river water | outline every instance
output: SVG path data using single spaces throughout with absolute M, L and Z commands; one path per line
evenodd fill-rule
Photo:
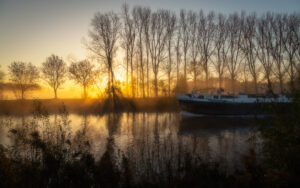
M 97 115 L 82 115 L 70 114 L 68 118 L 70 121 L 70 134 L 75 135 L 79 131 L 84 132 L 84 136 L 89 140 L 90 147 L 93 154 L 97 160 L 101 159 L 107 148 L 108 143 L 113 146 L 114 154 L 116 161 L 121 161 L 122 155 L 126 155 L 132 161 L 137 171 L 144 171 L 146 166 L 150 163 L 158 169 L 167 162 L 176 163 L 181 154 L 188 154 L 193 157 L 199 157 L 203 160 L 208 161 L 216 161 L 220 162 L 230 169 L 235 169 L 241 167 L 241 155 L 246 154 L 251 148 L 257 149 L 256 141 L 252 137 L 257 134 L 255 128 L 252 118 L 238 117 L 188 117 L 176 112 L 167 113 L 129 113 Z M 10 146 L 13 142 L 8 130 L 13 126 L 18 127 L 25 126 L 22 124 L 32 118 L 30 115 L 25 117 L 1 117 L 2 125 L 0 128 L 0 143 L 4 146 Z M 50 115 L 50 122 L 57 123 L 59 117 L 56 115 Z M 8 122 L 12 122 L 10 126 L 3 126 Z

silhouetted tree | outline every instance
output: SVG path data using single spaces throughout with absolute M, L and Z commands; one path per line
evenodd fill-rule
M 200 61 L 198 60 L 199 52 L 199 38 L 200 36 L 198 32 L 198 24 L 199 24 L 196 13 L 195 13 L 191 11 L 188 14 L 189 31 L 190 37 L 190 42 L 189 46 L 190 46 L 189 54 L 191 58 L 190 65 L 189 64 L 190 71 L 189 71 L 192 75 L 193 80 L 194 84 L 194 88 L 196 88 L 197 79 L 201 72 Z
M 188 52 L 190 39 L 189 38 L 190 34 L 189 32 L 188 21 L 187 14 L 185 10 L 181 10 L 180 13 L 180 28 L 179 26 L 181 37 L 180 36 L 181 41 L 183 54 L 184 66 L 184 79 L 187 79 L 187 62 L 188 62 L 187 58 L 187 54 Z
M 164 18 L 166 14 L 166 10 L 160 10 L 152 14 L 151 17 L 149 40 L 150 41 L 149 50 L 151 55 L 152 71 L 153 69 L 154 79 L 154 87 L 155 95 L 157 98 L 158 94 L 158 76 L 160 63 L 166 58 L 165 52 L 166 48 L 167 34 L 166 23 Z
M 256 49 L 256 53 L 257 57 L 263 68 L 264 72 L 264 77 L 267 81 L 268 92 L 273 92 L 271 79 L 273 71 L 273 64 L 272 55 L 275 49 L 275 48 L 272 48 L 272 52 L 270 46 L 270 42 L 272 42 L 272 36 L 270 28 L 267 24 L 267 21 L 263 18 L 259 18 L 258 21 L 256 30 L 256 45 L 257 45 Z M 279 47 L 277 44 L 276 50 L 280 50 L 282 48 L 277 48 Z M 276 54 L 275 57 L 277 57 Z
M 57 99 L 57 90 L 61 88 L 61 87 L 65 81 L 66 76 L 67 72 L 67 68 L 65 62 L 59 57 L 53 54 L 52 55 L 48 57 L 44 63 L 42 64 L 42 68 L 43 78 L 53 90 L 54 92 L 54 98 Z
M 214 44 L 216 49 L 215 50 L 216 57 L 212 61 L 212 63 L 216 72 L 217 72 L 219 84 L 219 88 L 222 88 L 222 82 L 225 71 L 227 65 L 228 59 L 228 50 L 229 48 L 227 47 L 228 43 L 228 34 L 229 32 L 227 26 L 227 19 L 224 14 L 219 14 L 215 32 L 215 37 Z
M 150 84 L 149 65 L 149 46 L 150 45 L 149 40 L 149 33 L 150 25 L 151 13 L 151 9 L 149 8 L 143 8 L 143 23 L 144 39 L 146 55 L 146 75 L 147 93 L 148 98 L 150 94 Z
M 181 35 L 180 24 L 179 26 L 177 22 L 176 30 L 177 30 L 175 37 L 176 42 L 175 44 L 176 60 L 176 82 L 180 81 L 179 80 L 179 78 L 180 70 L 179 72 L 182 57 L 182 53 L 181 40 Z
M 85 60 L 77 62 L 72 62 L 69 68 L 70 78 L 83 87 L 83 97 L 86 98 L 88 97 L 87 89 L 90 85 L 94 83 L 96 74 L 96 72 L 94 69 L 94 65 L 92 65 L 88 60 Z
M 242 60 L 241 53 L 241 44 L 240 46 L 242 39 L 242 29 L 241 27 L 243 18 L 238 16 L 238 14 L 231 14 L 228 19 L 229 40 L 228 49 L 229 47 L 227 69 L 228 70 L 231 81 L 231 88 L 233 93 L 235 93 L 235 82 L 237 78 L 239 72 L 240 66 Z
M 103 13 L 97 12 L 91 22 L 92 29 L 89 33 L 91 40 L 89 46 L 88 44 L 88 49 L 96 55 L 105 65 L 107 69 L 108 77 L 108 81 L 107 86 L 109 94 L 109 97 L 113 96 L 114 101 L 115 100 L 116 94 L 114 87 L 114 74 L 113 69 L 114 57 L 116 53 L 117 49 L 117 45 L 116 45 L 121 25 L 118 15 L 112 12 L 107 13 Z
M 126 53 L 126 81 L 127 95 L 128 93 L 129 84 L 128 80 L 129 66 L 130 64 L 130 71 L 131 89 L 131 96 L 134 97 L 135 95 L 134 88 L 133 67 L 133 59 L 135 47 L 136 35 L 136 31 L 134 23 L 134 21 L 131 17 L 129 12 L 129 8 L 128 4 L 124 4 L 122 8 L 123 27 L 123 30 L 121 31 L 122 41 L 122 46 Z
M 143 41 L 143 31 L 145 27 L 144 26 L 144 22 L 147 18 L 144 17 L 149 15 L 144 14 L 144 8 L 140 7 L 141 6 L 137 6 L 133 9 L 132 13 L 134 21 L 134 25 L 136 29 L 138 38 L 137 45 L 137 52 L 139 57 L 137 67 L 141 68 L 140 69 L 140 74 L 141 74 L 140 78 L 142 89 L 142 96 L 145 97 L 144 71 L 144 67 L 143 50 L 143 46 L 144 48 Z M 138 83 L 138 79 L 137 77 L 137 81 Z
M 31 63 L 19 62 L 13 62 L 8 66 L 9 71 L 10 79 L 14 85 L 14 87 L 18 93 L 16 93 L 17 97 L 19 97 L 22 99 L 26 98 L 25 97 L 25 93 L 30 90 L 34 89 L 38 87 L 37 83 L 39 78 L 39 72 L 36 66 L 32 65 Z
M 207 87 L 208 89 L 209 68 L 209 63 L 210 59 L 213 54 L 215 47 L 213 44 L 213 40 L 215 36 L 215 23 L 214 25 L 215 13 L 213 12 L 208 13 L 210 14 L 205 15 L 201 10 L 199 16 L 200 18 L 198 27 L 199 41 L 199 49 L 201 58 L 201 62 L 203 70 L 205 74 L 206 89 Z
M 241 44 L 241 48 L 245 57 L 247 66 L 254 83 L 255 91 L 256 94 L 258 94 L 258 82 L 259 70 L 259 66 L 257 63 L 257 57 L 255 41 L 256 27 L 256 16 L 257 15 L 253 14 L 246 17 L 244 25 L 242 26 L 243 34 L 243 38 Z
M 297 49 L 299 52 L 299 38 L 300 18 L 299 14 L 293 13 L 295 14 L 285 15 L 281 16 L 280 14 L 276 16 L 276 20 L 277 26 L 276 24 L 275 28 L 281 28 L 281 24 L 284 25 L 284 30 L 285 28 L 284 35 L 284 48 L 287 55 L 288 65 L 287 72 L 290 78 L 290 86 L 292 91 L 296 90 L 295 89 L 295 85 L 297 70 L 297 66 L 296 57 Z
M 170 97 L 171 93 L 171 73 L 173 69 L 173 64 L 174 64 L 172 60 L 172 51 L 173 44 L 172 46 L 174 34 L 176 27 L 176 16 L 175 14 L 170 12 L 171 11 L 167 11 L 166 13 L 165 20 L 166 18 L 167 40 L 168 60 L 165 64 L 165 69 L 167 74 L 168 80 L 168 94 Z

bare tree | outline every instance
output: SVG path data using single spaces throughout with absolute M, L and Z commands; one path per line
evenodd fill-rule
M 188 53 L 190 38 L 189 40 L 190 35 L 189 31 L 188 22 L 187 14 L 185 10 L 181 10 L 180 13 L 180 29 L 182 49 L 183 53 L 184 67 L 184 79 L 187 80 L 187 53 Z
M 255 41 L 256 27 L 256 16 L 257 15 L 254 14 L 250 15 L 245 18 L 245 22 L 242 26 L 243 34 L 242 42 L 240 44 L 242 50 L 246 61 L 247 66 L 251 76 L 254 83 L 255 93 L 258 94 L 258 82 L 259 66 L 256 61 L 257 57 Z
M 229 48 L 228 57 L 227 69 L 229 73 L 231 81 L 231 88 L 233 93 L 235 93 L 235 82 L 237 78 L 239 71 L 240 65 L 242 60 L 241 55 L 241 50 L 240 45 L 242 38 L 242 34 L 241 23 L 243 19 L 238 16 L 239 15 L 235 13 L 235 14 L 230 15 L 228 19 L 228 27 L 229 33 L 228 37 L 229 41 L 228 48 Z
M 214 12 L 210 12 L 208 15 L 204 15 L 203 11 L 200 11 L 199 16 L 198 35 L 199 33 L 199 49 L 201 58 L 201 62 L 203 70 L 205 74 L 206 89 L 207 87 L 208 89 L 209 66 L 209 62 L 211 57 L 214 52 L 215 46 L 213 46 L 213 41 L 215 33 L 215 26 L 214 22 L 215 16 Z
M 114 74 L 113 69 L 114 57 L 116 53 L 117 49 L 117 40 L 119 36 L 119 31 L 121 26 L 120 23 L 119 18 L 116 13 L 111 12 L 103 14 L 98 12 L 91 21 L 92 29 L 89 33 L 91 40 L 89 46 L 88 44 L 88 49 L 94 53 L 105 65 L 107 69 L 108 76 L 108 80 L 107 87 L 109 96 L 110 98 L 112 93 L 114 104 L 115 104 L 116 95 L 116 91 L 114 87 Z
M 279 80 L 282 80 L 281 67 L 281 54 L 277 54 L 282 52 L 282 50 L 281 39 L 277 40 L 273 40 L 272 29 L 269 22 L 265 18 L 261 17 L 258 21 L 257 25 L 256 40 L 257 47 L 256 49 L 257 57 L 263 68 L 264 72 L 264 76 L 267 81 L 268 92 L 273 92 L 271 78 L 273 71 L 273 63 L 274 65 L 273 59 L 275 60 L 277 65 L 279 65 Z
M 149 35 L 149 50 L 151 57 L 152 68 L 154 76 L 154 85 L 155 95 L 157 98 L 158 94 L 158 76 L 160 63 L 166 58 L 165 53 L 167 34 L 165 25 L 166 25 L 164 17 L 166 15 L 166 11 L 164 10 L 159 10 L 158 12 L 152 13 L 151 18 L 150 28 Z
M 198 31 L 199 33 L 198 26 L 197 14 L 191 11 L 188 14 L 188 23 L 189 31 L 190 37 L 189 35 L 190 42 L 189 44 L 190 48 L 189 52 L 191 59 L 189 67 L 190 67 L 190 71 L 192 74 L 194 84 L 194 88 L 196 88 L 197 79 L 199 75 L 201 72 L 200 66 L 200 62 L 198 61 L 199 51 L 199 36 Z
M 218 77 L 219 84 L 219 88 L 222 88 L 222 81 L 225 71 L 226 65 L 227 67 L 228 51 L 227 45 L 228 39 L 228 34 L 229 32 L 227 28 L 227 19 L 223 14 L 219 14 L 218 16 L 218 20 L 215 32 L 215 37 L 214 44 L 216 49 L 215 51 L 216 57 L 212 62 L 213 65 L 217 73 Z
M 175 14 L 170 12 L 171 11 L 167 11 L 166 14 L 165 18 L 166 26 L 167 43 L 168 57 L 168 61 L 166 61 L 166 64 L 165 69 L 167 73 L 168 79 L 168 94 L 170 97 L 171 93 L 171 73 L 173 69 L 172 52 L 172 46 L 173 48 L 172 42 L 174 34 L 176 27 L 176 16 Z
M 123 19 L 124 23 L 122 32 L 121 33 L 123 41 L 123 48 L 125 49 L 126 53 L 126 82 L 127 94 L 128 92 L 128 86 L 129 88 L 128 80 L 129 64 L 130 66 L 130 70 L 131 88 L 131 94 L 134 98 L 135 94 L 134 89 L 134 85 L 133 70 L 134 72 L 133 63 L 133 59 L 135 47 L 136 33 L 135 25 L 134 24 L 134 20 L 130 17 L 129 10 L 129 6 L 126 4 L 124 4 L 122 8 Z
M 87 89 L 90 85 L 94 83 L 95 79 L 96 71 L 94 71 L 94 65 L 92 65 L 88 60 L 85 60 L 77 62 L 72 62 L 69 68 L 70 78 L 83 87 L 83 97 L 86 98 L 88 97 Z
M 300 19 L 299 15 L 295 14 L 288 15 L 284 15 L 282 19 L 280 19 L 280 15 L 277 15 L 276 20 L 278 24 L 276 28 L 280 28 L 281 25 L 278 25 L 281 24 L 285 24 L 284 39 L 284 48 L 287 55 L 288 64 L 288 68 L 287 72 L 290 78 L 290 84 L 292 92 L 295 88 L 295 81 L 297 70 L 296 59 L 297 49 L 299 52 L 299 44 L 297 44 L 299 35 Z
M 178 82 L 179 81 L 180 71 L 179 72 L 182 57 L 182 53 L 181 49 L 182 51 L 181 44 L 181 32 L 180 25 L 177 25 L 177 30 L 176 37 L 175 41 L 176 40 L 175 46 L 176 58 L 176 82 Z
M 145 27 L 144 26 L 144 21 L 146 21 L 146 16 L 149 16 L 146 14 L 144 14 L 144 10 L 142 7 L 136 6 L 138 7 L 134 7 L 133 12 L 132 12 L 134 20 L 135 28 L 137 29 L 138 41 L 138 45 L 137 49 L 139 56 L 139 64 L 141 77 L 142 95 L 144 98 L 145 96 L 145 89 L 144 72 L 144 67 L 143 50 L 143 46 L 144 48 L 143 41 L 143 35 Z M 138 82 L 138 79 L 137 80 Z
M 67 68 L 65 63 L 62 59 L 57 56 L 53 54 L 51 56 L 47 58 L 45 62 L 42 64 L 42 68 L 43 78 L 49 85 L 49 86 L 53 88 L 54 94 L 54 98 L 57 99 L 57 90 L 61 88 L 61 87 L 65 81 L 66 74 L 67 72 Z
M 14 86 L 16 90 L 16 96 L 20 98 L 20 99 L 24 99 L 25 97 L 26 92 L 30 90 L 35 89 L 39 86 L 37 84 L 39 77 L 39 72 L 36 66 L 32 65 L 31 63 L 17 62 L 12 62 L 9 66 L 8 68 L 10 77 L 10 79 L 14 85 Z
M 146 73 L 147 91 L 147 95 L 149 98 L 150 92 L 150 87 L 149 68 L 149 44 L 150 46 L 149 39 L 149 33 L 150 25 L 151 13 L 151 9 L 149 8 L 143 8 L 143 15 L 144 37 L 144 41 L 146 48 Z

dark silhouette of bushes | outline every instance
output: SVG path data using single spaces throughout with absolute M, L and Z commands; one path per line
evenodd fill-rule
M 227 168 L 216 162 L 203 160 L 195 154 L 188 153 L 184 151 L 178 153 L 176 157 L 178 161 L 174 165 L 174 160 L 166 159 L 158 172 L 150 162 L 143 173 L 134 168 L 135 159 L 123 153 L 121 161 L 116 161 L 115 157 L 113 133 L 118 129 L 114 126 L 118 120 L 118 113 L 110 113 L 108 119 L 109 136 L 107 140 L 106 150 L 100 160 L 96 160 L 91 152 L 91 142 L 86 134 L 86 126 L 73 133 L 66 106 L 61 106 L 53 124 L 49 119 L 49 113 L 39 102 L 35 103 L 31 119 L 23 119 L 21 126 L 14 126 L 14 122 L 8 121 L 1 124 L 10 128 L 9 135 L 13 141 L 11 146 L 0 146 L 0 187 L 272 187 L 276 186 L 289 187 L 300 185 L 297 176 L 299 172 L 299 119 L 297 115 L 300 111 L 298 99 L 295 100 L 289 112 L 273 108 L 278 114 L 275 118 L 260 125 L 259 129 L 264 140 L 263 146 L 263 153 L 256 154 L 254 150 L 250 150 L 248 154 L 240 157 L 244 168 L 237 169 L 230 174 Z M 159 159 L 150 157 L 145 161 Z

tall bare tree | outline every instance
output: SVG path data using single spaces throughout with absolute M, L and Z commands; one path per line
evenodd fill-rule
M 178 82 L 179 81 L 180 71 L 179 71 L 181 63 L 182 55 L 181 38 L 182 37 L 181 34 L 180 24 L 177 23 L 177 29 L 176 29 L 177 31 L 175 37 L 176 35 L 175 40 L 176 40 L 175 43 L 176 60 L 176 82 Z
M 19 62 L 12 62 L 9 66 L 8 68 L 10 79 L 14 85 L 14 87 L 16 90 L 16 96 L 20 98 L 20 99 L 24 99 L 27 91 L 34 89 L 38 87 L 37 83 L 39 78 L 39 72 L 36 66 L 32 65 L 31 63 Z
M 133 8 L 133 13 L 132 11 L 135 27 L 137 31 L 138 41 L 137 40 L 138 44 L 137 51 L 139 55 L 139 64 L 138 64 L 140 68 L 141 80 L 142 92 L 142 96 L 145 97 L 145 89 L 144 72 L 144 68 L 143 49 L 144 46 L 143 43 L 144 38 L 143 40 L 144 26 L 144 21 L 146 20 L 145 16 L 147 15 L 145 13 L 144 15 L 144 10 L 142 7 L 138 6 L 137 6 Z M 138 82 L 138 79 L 137 80 Z
M 240 65 L 242 61 L 240 44 L 242 39 L 242 34 L 241 23 L 243 19 L 238 16 L 239 15 L 235 13 L 235 14 L 230 15 L 228 19 L 228 27 L 229 33 L 228 38 L 229 42 L 228 47 L 229 48 L 228 57 L 227 70 L 228 70 L 231 81 L 231 89 L 234 94 L 235 92 L 235 82 L 237 78 L 239 71 Z
M 147 90 L 147 94 L 148 98 L 150 94 L 150 83 L 149 66 L 149 47 L 150 43 L 149 42 L 149 34 L 151 14 L 151 9 L 149 8 L 143 8 L 143 17 L 144 35 L 144 39 L 146 55 L 146 76 Z
M 198 21 L 196 13 L 189 11 L 188 16 L 188 22 L 189 32 L 190 36 L 189 37 L 190 40 L 189 47 L 190 45 L 189 54 L 191 58 L 189 68 L 192 75 L 194 84 L 194 88 L 196 88 L 197 80 L 197 79 L 201 72 L 200 63 L 199 59 L 198 61 L 199 51 L 199 38 Z
M 151 57 L 152 68 L 154 76 L 154 89 L 155 95 L 157 98 L 158 94 L 158 75 L 161 62 L 166 58 L 165 52 L 167 36 L 166 25 L 164 17 L 166 15 L 166 11 L 164 10 L 160 10 L 151 14 L 151 19 L 149 35 L 149 50 Z
M 166 61 L 165 68 L 167 74 L 168 80 L 168 94 L 170 97 L 171 93 L 171 73 L 173 69 L 172 52 L 173 43 L 173 39 L 176 27 L 176 16 L 175 14 L 170 12 L 171 11 L 167 11 L 165 17 L 166 27 L 167 43 L 168 57 L 168 61 Z
M 65 62 L 59 57 L 53 54 L 51 56 L 46 59 L 46 60 L 42 65 L 42 70 L 43 78 L 53 90 L 54 92 L 54 98 L 57 99 L 57 90 L 61 88 L 61 87 L 65 81 L 67 70 L 67 68 Z
M 94 65 L 92 65 L 88 60 L 84 60 L 82 61 L 74 62 L 73 61 L 69 67 L 70 78 L 83 87 L 83 98 L 85 98 L 85 100 L 88 96 L 87 89 L 90 85 L 94 83 L 96 74 L 96 72 L 94 69 Z
M 134 21 L 131 17 L 129 12 L 129 8 L 128 4 L 124 4 L 122 8 L 123 22 L 124 22 L 123 27 L 123 29 L 121 33 L 122 37 L 123 47 L 125 49 L 126 53 L 126 83 L 127 93 L 128 93 L 129 84 L 128 81 L 129 64 L 130 66 L 130 71 L 131 89 L 131 96 L 133 97 L 135 96 L 134 87 L 134 81 L 133 74 L 134 70 L 133 63 L 133 59 L 135 47 L 136 35 L 136 31 L 134 23 Z
M 117 45 L 116 45 L 119 35 L 120 28 L 121 26 L 120 21 L 118 15 L 112 12 L 107 13 L 103 13 L 97 12 L 91 22 L 92 29 L 89 33 L 91 40 L 89 46 L 88 44 L 88 49 L 96 55 L 100 59 L 101 63 L 104 63 L 107 69 L 108 79 L 107 87 L 108 91 L 109 97 L 113 96 L 114 105 L 116 98 L 116 91 L 114 85 L 114 73 L 113 69 L 114 57 L 116 53 L 117 49 Z
M 256 16 L 257 15 L 254 14 L 247 16 L 243 25 L 242 24 L 243 36 L 242 41 L 240 45 L 242 49 L 246 62 L 245 62 L 247 66 L 253 81 L 255 90 L 255 93 L 258 94 L 258 82 L 259 70 L 259 66 L 256 61 L 257 57 L 255 40 L 256 28 Z
M 201 11 L 200 10 L 199 17 L 198 33 L 199 35 L 199 49 L 201 58 L 201 62 L 203 70 L 205 74 L 206 89 L 207 87 L 208 89 L 209 68 L 209 63 L 210 59 L 214 52 L 215 48 L 213 44 L 213 40 L 215 36 L 215 23 L 214 25 L 215 13 L 211 12 L 206 15 Z
M 273 38 L 272 29 L 270 25 L 270 21 L 269 23 L 266 18 L 260 17 L 258 20 L 257 26 L 256 39 L 256 44 L 257 46 L 256 51 L 257 57 L 263 68 L 264 72 L 264 76 L 267 81 L 268 92 L 273 93 L 271 78 L 274 71 L 273 67 L 274 63 L 273 59 L 276 61 L 279 66 L 279 78 L 281 78 L 281 55 L 277 56 L 279 55 L 276 53 L 281 53 L 282 49 L 282 46 L 280 40 L 274 40 Z M 281 80 L 283 79 L 278 79 Z
M 285 25 L 284 30 L 284 48 L 287 55 L 288 64 L 288 68 L 287 72 L 290 78 L 290 82 L 291 90 L 295 90 L 295 82 L 297 70 L 297 66 L 296 59 L 297 49 L 299 52 L 299 46 L 298 42 L 300 22 L 300 18 L 299 14 L 294 13 L 289 15 L 284 15 L 282 19 L 281 20 L 279 15 L 277 15 L 276 20 L 278 24 L 278 25 L 276 28 L 280 28 L 281 25 L 279 25 L 280 24 L 284 24 Z
M 188 62 L 187 58 L 187 54 L 188 52 L 190 39 L 189 38 L 190 36 L 188 24 L 188 19 L 187 12 L 185 10 L 181 10 L 180 13 L 180 35 L 183 54 L 184 68 L 184 79 L 187 80 L 187 62 Z
M 212 62 L 213 65 L 215 70 L 216 71 L 218 76 L 219 88 L 222 88 L 222 82 L 225 71 L 226 65 L 227 67 L 228 54 L 228 50 L 229 48 L 227 47 L 228 39 L 228 34 L 229 32 L 227 26 L 227 19 L 223 14 L 219 14 L 215 32 L 215 36 L 214 43 L 216 49 L 215 52 L 216 56 Z

